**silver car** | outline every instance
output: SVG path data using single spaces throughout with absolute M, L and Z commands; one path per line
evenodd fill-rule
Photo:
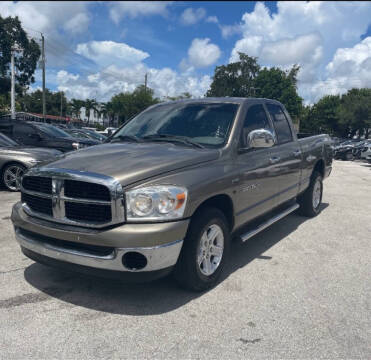
M 4 185 L 9 191 L 17 191 L 19 190 L 22 177 L 27 170 L 34 165 L 48 162 L 54 160 L 62 154 L 60 151 L 52 149 L 32 147 L 19 145 L 19 144 L 0 132 L 0 184 Z

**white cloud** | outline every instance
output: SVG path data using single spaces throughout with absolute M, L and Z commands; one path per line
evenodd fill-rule
M 64 70 L 60 70 L 57 74 L 57 82 L 61 84 L 66 84 L 72 80 L 73 81 L 77 81 L 80 77 L 80 75 L 78 74 L 71 74 Z
M 371 37 L 367 37 L 353 47 L 349 48 L 338 48 L 333 58 L 326 66 L 325 76 L 325 80 L 320 80 L 302 87 L 302 91 L 307 95 L 307 97 L 316 101 L 326 94 L 342 94 L 351 88 L 371 87 Z
M 187 26 L 189 25 L 193 25 L 200 21 L 206 16 L 206 12 L 204 8 L 199 8 L 195 9 L 191 8 L 186 8 L 181 15 L 180 20 L 182 24 Z
M 148 73 L 148 86 L 154 90 L 157 97 L 174 96 L 187 92 L 191 93 L 194 97 L 201 97 L 205 94 L 211 83 L 211 79 L 209 75 L 199 76 L 190 76 L 186 74 L 179 73 L 169 68 L 155 69 L 140 63 L 134 66 L 120 68 L 114 65 L 108 67 L 101 71 L 83 78 L 80 76 L 64 72 L 58 74 L 57 79 L 58 90 L 65 91 L 67 98 L 78 98 L 82 99 L 95 97 L 101 101 L 108 101 L 114 95 L 120 92 L 127 91 L 132 91 L 139 85 L 143 84 L 145 74 Z
M 241 52 L 246 53 L 251 56 L 256 56 L 260 55 L 260 52 L 262 45 L 263 38 L 260 36 L 252 36 L 250 37 L 241 39 L 236 42 L 235 46 L 232 51 L 231 56 L 229 61 L 231 62 L 235 62 L 239 60 L 238 52 Z
M 64 29 L 72 33 L 76 34 L 85 32 L 88 28 L 89 23 L 90 19 L 87 13 L 79 13 L 67 21 L 64 25 Z
M 149 57 L 149 54 L 141 50 L 131 47 L 125 43 L 121 43 L 110 41 L 90 41 L 90 42 L 78 44 L 75 52 L 86 57 L 94 61 L 99 65 L 104 66 L 108 66 L 114 64 L 121 66 L 125 66 L 135 64 Z
M 72 61 L 77 62 L 84 61 L 78 56 L 71 53 L 70 46 L 71 40 L 88 29 L 90 23 L 91 17 L 89 13 L 89 2 L 60 2 L 56 1 L 50 2 L 43 1 L 37 2 L 26 1 L 12 2 L 0 2 L 0 13 L 2 17 L 13 16 L 18 16 L 26 32 L 40 43 L 40 32 L 44 33 L 46 56 L 48 67 L 61 67 L 65 66 Z
M 351 48 L 360 41 L 360 36 L 367 31 L 371 16 L 371 2 L 277 2 L 277 13 L 272 15 L 267 7 L 262 3 L 257 3 L 253 12 L 243 14 L 241 23 L 236 25 L 220 26 L 224 38 L 241 30 L 242 37 L 236 41 L 229 60 L 235 62 L 238 58 L 238 51 L 247 53 L 251 56 L 258 56 L 260 65 L 269 66 L 280 66 L 287 68 L 296 63 L 300 65 L 301 69 L 298 77 L 299 93 L 309 101 L 313 100 L 314 93 L 307 90 L 321 79 L 331 75 L 325 66 L 331 62 L 336 51 L 340 48 Z M 328 91 L 332 85 L 335 90 L 339 88 L 329 81 Z M 346 66 L 342 61 L 343 72 Z
M 227 38 L 233 35 L 242 33 L 242 29 L 241 25 L 237 24 L 233 25 L 219 25 L 222 35 L 223 38 Z
M 322 39 L 318 34 L 314 33 L 315 34 L 308 34 L 296 37 L 292 39 L 284 39 L 272 42 L 267 42 L 261 50 L 261 58 L 263 62 L 271 64 L 282 65 L 288 65 L 294 63 L 312 63 L 319 60 L 317 48 L 321 48 Z M 320 49 L 319 54 L 322 53 Z
M 156 15 L 167 16 L 168 12 L 167 7 L 173 2 L 171 1 L 114 1 L 109 3 L 110 9 L 110 16 L 113 21 L 118 24 L 122 18 L 127 17 L 134 18 L 142 16 L 149 16 Z
M 221 52 L 219 48 L 216 44 L 211 43 L 209 38 L 202 39 L 196 38 L 192 42 L 190 47 L 188 50 L 188 63 L 196 68 L 200 68 L 209 66 L 215 63 L 219 59 Z
M 26 27 L 50 34 L 56 34 L 59 28 L 63 28 L 67 31 L 73 33 L 84 31 L 87 27 L 89 23 L 89 16 L 87 15 L 88 9 L 87 11 L 88 2 L 61 2 L 55 1 L 51 2 L 37 1 L 33 2 L 27 1 L 11 2 L 13 1 L 6 1 L 4 2 L 0 2 L 0 12 L 3 17 L 12 16 L 18 16 L 25 27 Z
M 219 22 L 218 18 L 215 16 L 208 16 L 205 21 L 209 23 L 214 23 L 218 24 Z

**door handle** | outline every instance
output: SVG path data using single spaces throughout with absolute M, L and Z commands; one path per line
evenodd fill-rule
M 274 164 L 280 161 L 282 159 L 279 157 L 276 156 L 272 157 L 269 159 L 271 164 Z
M 301 154 L 301 150 L 299 149 L 298 149 L 294 151 L 293 154 L 295 156 L 299 156 Z

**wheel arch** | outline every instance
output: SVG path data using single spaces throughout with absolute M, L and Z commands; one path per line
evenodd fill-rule
M 325 172 L 325 163 L 323 159 L 321 159 L 317 161 L 313 169 L 312 174 L 313 175 L 316 171 L 320 173 L 322 177 L 323 178 L 324 178 Z
M 232 232 L 234 225 L 234 209 L 233 202 L 230 196 L 226 194 L 219 194 L 211 197 L 203 201 L 195 210 L 192 215 L 192 216 L 199 212 L 205 208 L 209 207 L 213 207 L 219 210 L 223 213 L 227 220 L 229 228 Z

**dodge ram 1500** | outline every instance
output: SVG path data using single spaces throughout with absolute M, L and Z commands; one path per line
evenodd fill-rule
M 158 278 L 172 272 L 180 284 L 192 290 L 201 291 L 216 284 L 228 259 L 231 239 L 247 240 L 263 229 L 297 209 L 301 214 L 312 217 L 317 215 L 321 208 L 323 181 L 331 172 L 332 158 L 331 141 L 327 135 L 312 136 L 298 140 L 288 113 L 282 104 L 275 100 L 252 98 L 206 98 L 163 103 L 150 107 L 119 128 L 104 144 L 66 154 L 58 160 L 42 166 L 32 168 L 23 178 L 21 188 L 21 201 L 13 206 L 12 216 L 16 237 L 24 254 L 35 261 L 85 272 L 114 275 L 136 281 Z

